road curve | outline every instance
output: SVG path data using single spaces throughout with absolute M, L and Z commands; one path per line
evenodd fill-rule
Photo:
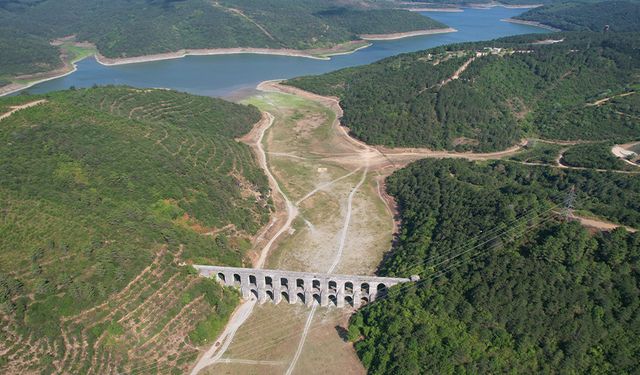
M 255 148 L 259 164 L 269 179 L 271 187 L 283 198 L 286 206 L 287 219 L 280 229 L 271 238 L 261 251 L 258 259 L 253 266 L 256 268 L 262 268 L 273 244 L 282 234 L 289 230 L 293 221 L 298 213 L 296 206 L 292 204 L 269 169 L 264 149 L 262 143 L 265 132 L 274 124 L 274 116 L 267 112 L 263 112 L 263 118 L 249 134 L 242 139 Z M 227 350 L 234 338 L 237 331 L 252 313 L 257 301 L 253 298 L 250 300 L 242 303 L 233 313 L 223 332 L 212 346 L 200 358 L 193 368 L 190 374 L 195 375 L 205 368 L 216 363 Z M 254 131 L 257 131 L 257 138 L 252 142 L 251 136 Z

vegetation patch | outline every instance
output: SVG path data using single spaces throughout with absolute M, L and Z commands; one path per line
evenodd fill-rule
M 0 79 L 18 75 L 49 71 L 62 65 L 58 48 L 50 45 L 48 41 L 74 35 L 77 41 L 94 43 L 101 54 L 109 58 L 119 58 L 175 52 L 184 49 L 202 49 L 243 47 L 285 49 L 309 49 L 333 47 L 338 44 L 358 39 L 360 33 L 377 34 L 421 30 L 442 27 L 440 23 L 418 14 L 403 10 L 389 9 L 390 4 L 375 1 L 333 0 L 320 2 L 313 0 L 272 0 L 267 2 L 252 0 L 224 0 L 220 1 L 196 0 L 173 1 L 121 0 L 107 1 L 45 0 L 41 1 L 23 0 L 0 1 L 0 48 L 3 52 L 0 58 Z
M 368 143 L 388 146 L 427 147 L 437 149 L 473 150 L 486 151 L 504 149 L 516 143 L 524 136 L 535 136 L 547 139 L 580 140 L 634 140 L 640 137 L 639 117 L 636 112 L 639 95 L 623 95 L 636 90 L 640 59 L 637 33 L 564 33 L 551 36 L 563 42 L 539 45 L 540 35 L 517 36 L 494 41 L 453 45 L 391 57 L 366 66 L 345 69 L 321 75 L 291 79 L 285 83 L 317 94 L 339 96 L 344 113 L 342 123 L 358 138 Z M 608 98 L 602 105 L 592 104 Z
M 640 236 L 621 229 L 608 233 L 591 234 L 577 223 L 560 221 L 549 201 L 561 202 L 560 192 L 575 184 L 579 193 L 578 206 L 583 207 L 608 200 L 614 188 L 621 196 L 633 190 L 626 185 L 623 191 L 613 187 L 622 181 L 608 181 L 610 175 L 592 182 L 593 172 L 554 172 L 550 169 L 497 162 L 482 164 L 450 160 L 424 160 L 397 172 L 388 179 L 389 190 L 401 206 L 402 227 L 397 246 L 381 268 L 386 275 L 420 274 L 423 281 L 413 286 L 390 289 L 390 296 L 359 311 L 351 320 L 349 336 L 369 373 L 435 373 L 450 374 L 463 372 L 502 373 L 578 372 L 633 373 L 639 366 L 640 346 L 635 338 L 638 334 L 639 275 L 635 271 L 640 253 Z M 616 218 L 622 222 L 627 215 L 620 211 Z M 590 211 L 603 215 L 604 211 L 591 207 Z M 611 204 L 624 211 L 624 204 Z M 586 179 L 578 183 L 578 173 Z
M 597 143 L 593 144 L 587 144 L 574 146 L 563 153 L 561 162 L 566 165 L 577 167 L 613 170 L 635 170 L 634 167 L 626 163 L 612 154 L 611 150 L 613 143 Z
M 565 1 L 548 4 L 542 7 L 531 9 L 515 18 L 523 20 L 539 22 L 562 30 L 573 31 L 594 31 L 599 32 L 604 30 L 621 32 L 640 31 L 640 3 L 633 1 L 615 0 L 613 1 Z
M 184 373 L 189 359 L 198 355 L 189 334 L 203 327 L 193 339 L 202 344 L 202 330 L 214 336 L 238 301 L 238 295 L 192 273 L 184 263 L 195 262 L 241 266 L 249 238 L 268 221 L 270 209 L 268 181 L 257 165 L 249 148 L 234 139 L 248 132 L 261 116 L 256 108 L 164 90 L 142 90 L 124 87 L 106 87 L 50 93 L 45 96 L 21 96 L 0 99 L 0 110 L 46 98 L 45 103 L 18 111 L 0 122 L 0 132 L 0 239 L 0 318 L 3 322 L 0 351 L 7 360 L 0 369 L 4 373 L 23 373 L 33 371 L 93 374 L 124 372 L 152 364 L 161 371 L 178 370 Z M 185 216 L 209 229 L 229 227 L 234 231 L 205 236 L 179 221 Z M 245 189 L 253 190 L 253 199 L 242 198 Z M 238 186 L 237 177 L 243 177 L 243 186 Z

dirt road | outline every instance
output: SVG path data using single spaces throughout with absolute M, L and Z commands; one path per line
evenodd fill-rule
M 339 99 L 335 97 L 326 97 L 289 86 L 282 85 L 277 81 L 265 81 L 258 85 L 260 91 L 287 93 L 315 101 L 330 108 L 336 115 L 334 126 L 345 141 L 352 145 L 352 153 L 345 153 L 329 155 L 320 155 L 324 160 L 352 167 L 360 167 L 369 166 L 372 171 L 391 168 L 393 170 L 398 169 L 414 161 L 425 158 L 460 158 L 470 160 L 491 160 L 505 158 L 519 153 L 528 142 L 524 139 L 517 145 L 501 151 L 485 153 L 463 152 L 458 152 L 442 150 L 433 150 L 425 148 L 389 148 L 382 146 L 370 146 L 359 140 L 352 137 L 346 127 L 340 125 L 339 120 L 344 114 L 339 104 Z
M 27 108 L 33 107 L 40 104 L 48 102 L 44 99 L 41 100 L 39 100 L 31 102 L 16 106 L 12 106 L 9 112 L 4 113 L 0 115 L 0 121 L 1 121 L 9 117 L 14 114 L 14 113 Z
M 242 140 L 254 147 L 258 162 L 268 176 L 275 197 L 280 197 L 281 214 L 273 228 L 277 228 L 253 263 L 257 266 L 307 271 L 365 274 L 374 272 L 385 252 L 389 249 L 396 229 L 394 201 L 382 194 L 380 182 L 387 175 L 411 162 L 425 158 L 461 158 L 469 160 L 489 160 L 506 158 L 521 151 L 526 141 L 502 151 L 487 153 L 437 151 L 421 148 L 389 148 L 369 146 L 349 135 L 348 129 L 340 125 L 342 111 L 337 98 L 324 97 L 271 81 L 262 83 L 257 87 L 262 93 L 247 101 L 268 113 L 268 121 L 262 123 Z M 247 373 L 276 374 L 310 373 L 321 366 L 329 373 L 362 374 L 366 372 L 350 344 L 342 340 L 336 332 L 337 327 L 347 325 L 344 313 L 338 318 L 328 308 L 312 307 L 311 311 L 299 305 L 280 304 L 275 306 L 267 304 L 244 309 L 233 318 L 227 333 L 218 350 L 211 349 L 207 360 L 197 367 L 207 374 L 243 374 Z
M 365 181 L 368 170 L 368 166 L 363 172 L 362 177 L 358 183 L 353 189 L 349 195 L 347 203 L 347 212 L 344 225 L 342 229 L 339 246 L 333 262 L 327 273 L 332 273 L 341 261 L 344 249 L 352 214 L 352 208 L 353 198 L 355 194 Z M 287 375 L 291 375 L 295 368 L 301 354 L 318 305 L 314 304 L 307 320 L 295 354 L 285 374 Z
M 278 182 L 272 174 L 268 165 L 265 152 L 262 143 L 265 132 L 273 125 L 274 119 L 273 115 L 267 112 L 263 112 L 263 116 L 260 122 L 253 128 L 251 132 L 240 140 L 252 147 L 258 160 L 258 163 L 268 177 L 271 189 L 276 192 L 277 197 L 284 201 L 286 209 L 286 220 L 269 240 L 259 253 L 258 259 L 254 263 L 254 268 L 262 268 L 275 241 L 284 233 L 289 230 L 293 221 L 297 215 L 297 209 L 283 192 Z M 257 300 L 253 299 L 243 302 L 233 313 L 225 329 L 213 345 L 199 359 L 191 371 L 191 375 L 196 375 L 203 369 L 215 363 L 221 358 L 233 340 L 237 331 L 252 313 Z M 274 217 L 274 222 L 279 221 L 277 213 Z M 273 228 L 273 225 L 268 226 Z
M 275 234 L 270 239 L 260 253 L 258 259 L 254 264 L 254 268 L 262 268 L 264 265 L 273 244 L 282 234 L 290 229 L 293 221 L 298 215 L 297 207 L 293 204 L 282 190 L 279 183 L 273 175 L 268 165 L 265 151 L 262 144 L 265 132 L 273 125 L 274 119 L 273 115 L 267 112 L 263 112 L 263 119 L 258 126 L 254 127 L 257 131 L 257 136 L 255 140 L 251 138 L 255 136 L 254 130 L 242 139 L 242 140 L 254 148 L 260 166 L 268 177 L 272 191 L 275 191 L 278 197 L 283 200 L 286 208 L 286 221 Z

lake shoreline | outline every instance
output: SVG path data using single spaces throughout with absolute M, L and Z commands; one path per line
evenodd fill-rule
M 549 25 L 544 24 L 536 21 L 531 21 L 523 20 L 512 18 L 505 18 L 507 19 L 503 19 L 500 21 L 524 25 L 537 27 L 549 30 L 553 32 L 558 32 L 562 31 L 562 30 Z
M 502 7 L 508 9 L 531 9 L 543 6 L 543 4 L 516 4 L 510 5 L 497 2 L 490 3 L 471 3 L 464 5 L 453 5 L 449 7 L 434 3 L 422 3 L 426 6 L 422 7 L 398 8 L 396 9 L 407 10 L 413 12 L 463 12 L 465 8 L 472 9 L 489 9 L 497 7 Z
M 364 40 L 371 41 L 377 41 L 394 40 L 418 36 L 429 35 L 441 34 L 446 33 L 457 32 L 458 30 L 450 27 L 448 28 L 434 29 L 426 30 L 422 30 L 406 32 L 399 33 L 381 34 L 364 34 L 359 36 Z
M 334 56 L 350 54 L 373 45 L 363 40 L 358 40 L 339 44 L 330 48 L 309 50 L 245 48 L 244 47 L 232 48 L 208 49 L 186 49 L 175 52 L 160 54 L 146 55 L 128 58 L 119 58 L 113 59 L 102 56 L 99 52 L 65 64 L 64 66 L 51 71 L 34 74 L 34 80 L 26 83 L 11 83 L 0 88 L 0 97 L 10 95 L 44 82 L 64 77 L 77 71 L 77 63 L 85 59 L 93 56 L 98 63 L 104 66 L 113 66 L 152 62 L 183 58 L 189 56 L 206 56 L 240 54 L 253 54 L 276 55 L 294 57 L 301 57 L 319 60 L 330 60 L 330 56 Z
M 354 53 L 362 49 L 370 47 L 372 44 L 366 42 L 373 41 L 393 40 L 418 36 L 457 32 L 458 30 L 449 27 L 449 28 L 422 30 L 398 33 L 378 34 L 365 34 L 359 35 L 360 40 L 342 43 L 330 48 L 305 50 L 287 49 L 254 48 L 246 47 L 203 49 L 184 49 L 174 52 L 159 54 L 146 55 L 128 58 L 108 58 L 96 53 L 96 61 L 101 64 L 107 66 L 112 66 L 132 64 L 166 60 L 183 58 L 189 56 L 206 56 L 240 54 L 257 54 L 307 58 L 319 60 L 330 60 L 331 56 L 345 55 Z
M 459 13 L 465 11 L 461 8 L 448 8 L 442 7 L 438 8 L 434 7 L 435 8 L 427 7 L 414 7 L 412 8 L 400 8 L 398 9 L 414 12 L 433 12 L 454 13 Z
M 479 11 L 468 9 L 463 13 L 451 13 L 453 16 L 443 16 L 443 23 L 452 25 L 448 28 L 380 35 L 365 35 L 381 42 L 358 39 L 324 49 L 304 50 L 234 48 L 230 49 L 184 50 L 172 53 L 132 57 L 121 59 L 110 59 L 97 55 L 95 49 L 81 58 L 94 56 L 95 62 L 91 60 L 76 64 L 67 60 L 68 65 L 48 72 L 11 78 L 9 84 L 0 88 L 0 95 L 15 95 L 21 91 L 30 88 L 29 92 L 47 92 L 53 90 L 64 90 L 71 86 L 90 87 L 86 81 L 77 81 L 73 78 L 60 78 L 69 75 L 73 77 L 85 77 L 81 72 L 86 68 L 103 72 L 108 76 L 127 76 L 129 69 L 105 69 L 104 66 L 110 66 L 176 59 L 175 63 L 155 64 L 148 65 L 149 69 L 168 69 L 177 74 L 181 74 L 174 67 L 193 64 L 224 64 L 227 58 L 213 59 L 194 59 L 183 63 L 176 60 L 191 55 L 209 55 L 234 54 L 238 56 L 254 54 L 261 54 L 266 56 L 256 58 L 246 57 L 246 60 L 257 62 L 264 61 L 276 61 L 279 67 L 286 66 L 302 75 L 309 74 L 315 71 L 325 71 L 319 66 L 331 66 L 335 65 L 339 68 L 346 66 L 358 65 L 360 59 L 367 63 L 389 55 L 389 50 L 395 50 L 395 39 L 404 41 L 398 43 L 400 52 L 413 49 L 416 44 L 422 49 L 441 44 L 443 40 L 475 39 L 476 35 L 469 35 L 469 27 L 477 33 L 485 32 L 476 23 L 483 25 L 488 22 L 457 23 L 459 18 L 463 20 L 474 16 Z M 195 92 L 204 95 L 225 95 L 233 91 L 250 87 L 242 84 L 233 85 L 234 78 L 228 76 L 213 79 L 213 90 L 196 85 Z M 500 32 L 489 32 L 490 39 L 507 35 L 545 31 L 539 28 L 537 31 L 519 30 L 523 27 L 502 26 Z M 488 13 L 497 13 L 498 17 L 490 16 L 491 23 L 500 25 L 502 19 L 516 16 L 520 11 L 508 11 L 501 7 L 495 7 Z M 124 80 L 105 79 L 91 80 L 97 84 L 128 84 L 136 86 L 142 84 L 129 77 Z M 154 81 L 152 87 L 172 87 L 184 90 L 185 88 L 175 83 L 166 83 L 161 78 L 159 82 Z M 299 57 L 309 58 L 311 60 L 278 58 L 266 59 L 267 55 Z M 268 75 L 264 78 L 289 76 L 291 72 L 278 68 L 281 74 Z M 230 74 L 238 74 L 242 77 L 243 73 L 234 69 L 225 69 Z M 418 37 L 422 35 L 436 34 L 449 31 L 448 34 Z M 329 58 L 337 55 L 352 55 L 339 58 Z M 353 53 L 362 49 L 366 49 L 357 55 Z M 253 72 L 246 72 L 252 77 L 257 74 Z M 375 60 L 370 60 L 369 55 L 376 56 Z M 311 67 L 303 69 L 298 67 L 307 65 Z M 256 79 L 258 83 L 263 75 L 259 75 Z M 65 42 L 76 44 L 74 39 Z M 334 64 L 333 61 L 349 61 Z M 237 81 L 245 81 L 249 78 L 241 78 Z M 217 89 L 220 84 L 226 89 Z M 452 34 L 454 28 L 459 32 Z M 144 67 L 134 69 L 148 70 Z M 517 31 L 505 31 L 513 29 Z M 326 61 L 326 65 L 320 61 Z M 76 62 L 81 61 L 79 57 Z
M 373 44 L 368 41 L 376 41 L 395 40 L 417 36 L 456 32 L 458 30 L 451 28 L 423 30 L 399 33 L 360 35 L 362 39 L 339 44 L 330 48 L 305 50 L 285 49 L 251 48 L 246 47 L 203 49 L 183 49 L 179 51 L 159 54 L 145 55 L 127 58 L 108 58 L 96 52 L 93 56 L 98 63 L 104 66 L 116 66 L 179 59 L 189 56 L 209 56 L 222 55 L 245 54 L 270 55 L 307 58 L 317 60 L 330 60 L 330 56 L 348 55 L 369 47 Z M 91 56 L 91 55 L 66 64 L 57 70 L 35 74 L 41 77 L 27 83 L 12 83 L 0 88 L 0 97 L 10 95 L 27 89 L 44 82 L 64 77 L 77 71 L 77 63 Z
M 80 59 L 69 63 L 60 68 L 47 72 L 37 74 L 43 78 L 35 78 L 35 80 L 24 83 L 11 83 L 8 85 L 0 87 L 0 97 L 8 96 L 44 82 L 64 77 L 77 71 L 77 63 L 91 56 L 87 56 Z

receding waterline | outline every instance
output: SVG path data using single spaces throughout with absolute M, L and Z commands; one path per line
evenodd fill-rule
M 74 87 L 89 87 L 95 85 L 127 85 L 146 88 L 169 88 L 201 95 L 229 97 L 240 91 L 254 88 L 259 82 L 272 79 L 279 79 L 311 74 L 319 74 L 347 67 L 367 64 L 389 56 L 420 50 L 445 44 L 492 39 L 505 36 L 548 31 L 537 27 L 503 22 L 502 19 L 514 17 L 524 11 L 520 9 L 493 8 L 485 10 L 469 9 L 455 13 L 444 13 L 430 12 L 425 14 L 459 31 L 453 33 L 418 36 L 390 41 L 376 41 L 370 46 L 350 54 L 333 56 L 328 60 L 319 60 L 302 57 L 255 54 L 243 54 L 200 56 L 188 56 L 178 59 L 156 61 L 127 65 L 103 66 L 92 57 L 77 63 L 77 70 L 66 76 L 39 83 L 27 90 L 32 93 L 42 93 Z

